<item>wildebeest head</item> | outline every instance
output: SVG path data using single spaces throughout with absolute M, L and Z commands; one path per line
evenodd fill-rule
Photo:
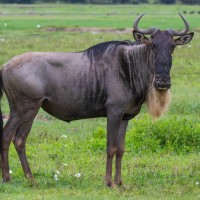
M 177 31 L 172 29 L 169 29 L 162 31 L 155 27 L 150 28 L 145 30 L 142 30 L 138 28 L 138 24 L 140 20 L 144 14 L 140 15 L 135 21 L 133 26 L 134 30 L 133 31 L 133 35 L 136 41 L 149 45 L 153 53 L 155 65 L 155 73 L 153 85 L 158 90 L 165 90 L 169 89 L 171 85 L 170 80 L 170 71 L 172 63 L 172 54 L 174 50 L 177 45 L 183 45 L 191 41 L 192 38 L 194 34 L 193 32 L 189 33 L 187 33 L 189 30 L 189 25 L 188 23 L 183 16 L 179 13 L 185 25 L 185 29 L 181 31 Z M 148 38 L 144 35 L 150 35 L 150 38 Z M 173 37 L 175 36 L 179 36 L 179 37 L 175 39 Z

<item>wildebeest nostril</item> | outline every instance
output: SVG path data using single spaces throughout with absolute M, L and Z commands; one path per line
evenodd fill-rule
M 168 77 L 164 77 L 156 76 L 155 79 L 154 83 L 154 87 L 159 90 L 168 89 L 171 87 L 170 78 Z

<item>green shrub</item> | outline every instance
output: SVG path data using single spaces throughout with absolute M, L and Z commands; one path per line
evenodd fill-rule
M 145 116 L 144 119 L 137 121 L 133 127 L 128 131 L 127 138 L 127 149 L 136 152 L 156 152 L 160 151 L 173 152 L 180 153 L 195 152 L 200 150 L 200 127 L 199 122 L 190 120 L 180 117 L 172 117 L 165 119 L 159 120 L 155 122 L 152 121 Z
M 175 0 L 160 0 L 161 3 L 166 4 L 173 4 L 177 1 Z
M 135 120 L 133 126 L 127 131 L 126 140 L 126 151 L 130 151 L 136 153 L 153 153 L 157 152 L 176 153 L 181 153 L 196 152 L 200 151 L 200 125 L 198 121 L 190 120 L 183 117 L 174 117 L 174 116 L 163 119 L 157 121 L 153 121 L 146 115 L 142 115 L 142 118 Z M 87 142 L 87 147 L 94 151 L 105 150 L 106 146 L 106 133 L 105 129 L 101 128 L 97 128 L 97 129 L 90 138 L 89 143 Z
M 200 0 L 179 0 L 184 4 L 200 4 Z
M 106 133 L 105 129 L 104 129 L 100 127 L 98 127 L 96 131 L 94 131 L 91 140 L 90 138 L 90 142 L 89 146 L 92 150 L 97 151 L 101 150 L 105 150 L 106 146 Z

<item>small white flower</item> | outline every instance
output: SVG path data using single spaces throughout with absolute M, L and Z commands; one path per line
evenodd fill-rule
M 38 23 L 37 28 L 40 29 L 41 27 L 40 23 L 39 25 Z
M 76 178 L 80 178 L 81 177 L 81 173 L 78 172 L 78 173 L 74 175 Z
M 65 166 L 69 165 L 66 163 L 65 163 L 61 163 Z
M 58 181 L 59 179 L 58 174 L 54 174 L 53 177 L 55 181 Z
M 136 161 L 138 159 L 135 157 L 133 157 L 133 161 Z
M 4 23 L 4 26 L 7 27 L 7 23 Z
M 55 181 L 58 181 L 59 179 L 60 172 L 56 170 L 55 171 L 53 174 L 53 176 L 52 176 Z
M 62 135 L 61 138 L 65 138 L 66 140 L 67 136 L 68 135 Z
M 3 42 L 5 41 L 5 38 L 0 38 L 0 41 Z
M 12 174 L 14 172 L 11 170 L 9 170 L 9 173 Z
M 199 185 L 199 182 L 197 180 L 196 185 Z
M 53 174 L 55 175 L 52 177 L 57 178 L 58 178 L 58 175 L 57 174 Z
M 188 48 L 191 48 L 193 46 L 189 45 L 188 44 Z

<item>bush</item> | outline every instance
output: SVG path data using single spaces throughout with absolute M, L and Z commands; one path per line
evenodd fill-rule
M 11 3 L 22 4 L 31 4 L 35 2 L 35 0 L 0 0 L 0 3 L 9 3 L 7 4 Z
M 130 0 L 129 2 L 133 4 L 147 3 L 148 3 L 148 0 Z
M 200 151 L 200 127 L 198 122 L 191 121 L 184 118 L 172 117 L 167 119 L 154 122 L 147 118 L 141 121 L 135 122 L 135 124 L 128 133 L 127 139 L 127 143 L 126 145 L 129 150 L 136 152 L 156 152 L 163 151 L 168 152 L 183 153 L 192 152 L 196 152 Z
M 173 4 L 177 1 L 175 0 L 160 0 L 161 3 L 166 4 Z
M 184 4 L 200 4 L 200 0 L 179 0 Z
M 126 141 L 125 148 L 126 146 L 126 151 L 130 151 L 134 153 L 153 153 L 157 152 L 172 153 L 179 153 L 200 152 L 200 126 L 198 121 L 188 120 L 186 118 L 178 117 L 170 117 L 166 119 L 159 120 L 155 122 L 150 119 L 148 115 L 144 115 L 142 119 L 136 120 L 134 121 L 134 125 L 129 129 L 126 135 Z M 88 149 L 90 149 L 93 151 L 105 151 L 106 147 L 106 130 L 103 128 L 98 128 L 94 132 L 92 136 L 89 136 L 86 140 L 88 144 L 84 146 Z

